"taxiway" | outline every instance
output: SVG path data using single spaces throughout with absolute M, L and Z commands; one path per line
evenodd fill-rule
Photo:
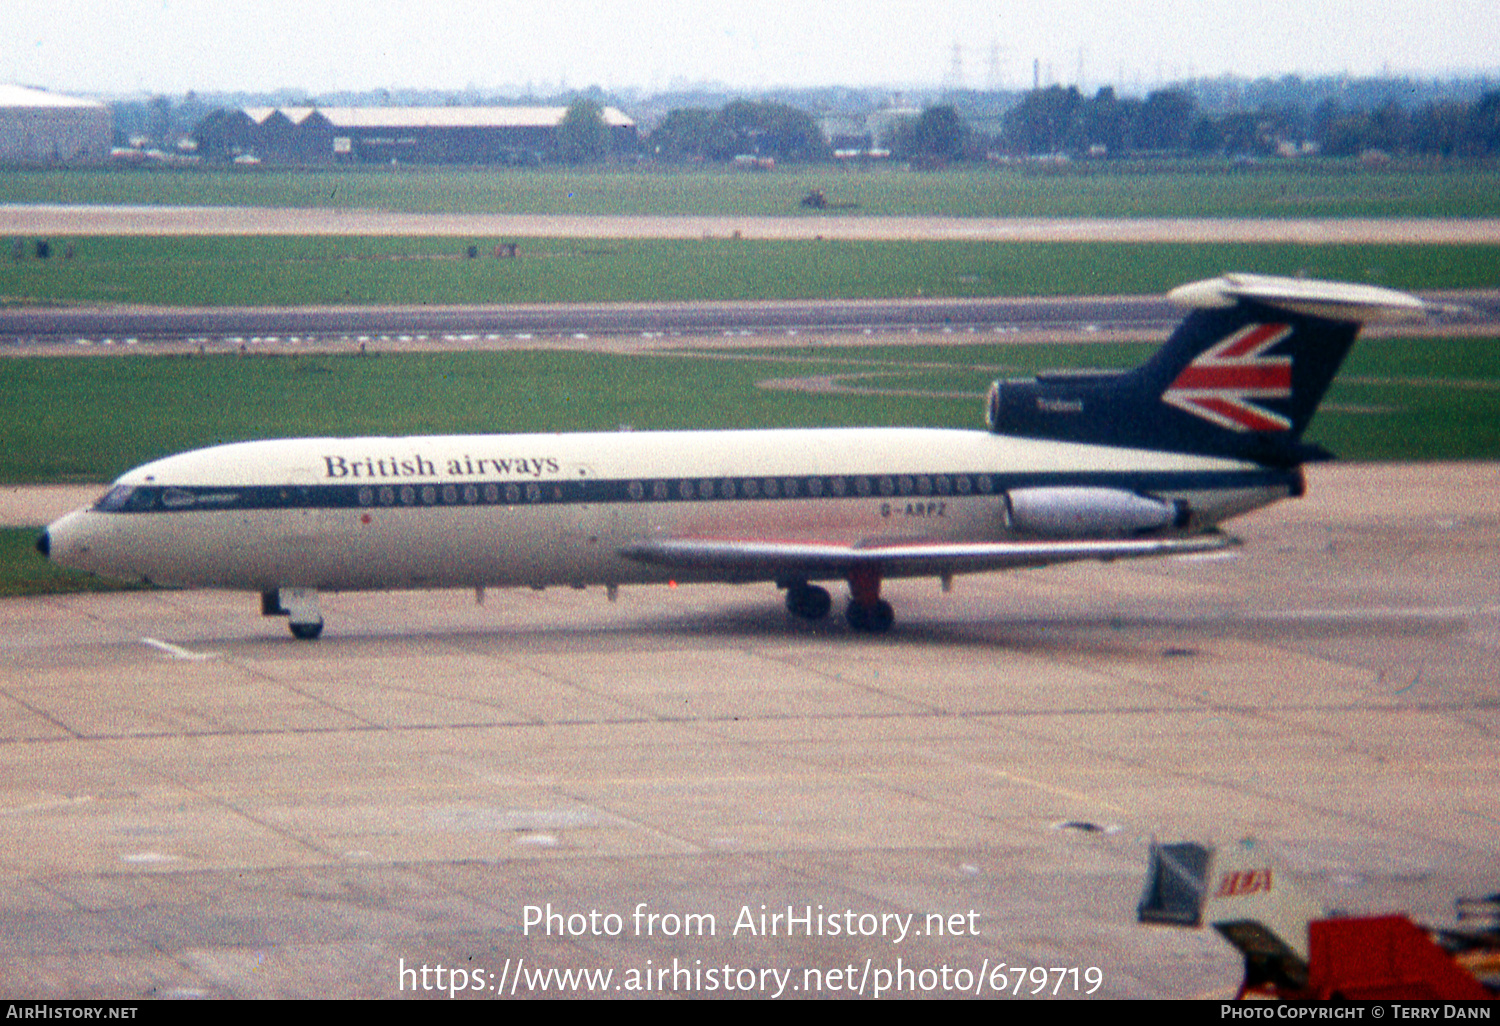
M 353 208 L 231 207 L 146 205 L 0 204 L 0 235 L 324 235 L 629 239 L 698 239 L 703 238 L 1054 242 L 1211 243 L 1215 242 L 1387 244 L 1485 244 L 1500 240 L 1500 218 L 1011 218 L 805 214 L 786 216 L 559 215 L 490 212 L 426 213 Z

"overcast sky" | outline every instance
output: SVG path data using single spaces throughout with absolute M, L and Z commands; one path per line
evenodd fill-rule
M 1500 11 L 1493 0 L 951 0 L 899 3 L 882 0 L 754 0 L 716 4 L 702 0 L 326 0 L 0 0 L 0 80 L 90 95 L 294 88 L 311 93 L 388 88 L 499 90 L 530 85 L 539 93 L 595 85 L 661 90 L 687 82 L 715 81 L 749 89 L 782 86 L 935 86 L 953 82 L 956 44 L 960 45 L 961 84 L 974 88 L 1030 86 L 1036 60 L 1044 83 L 1146 87 L 1185 77 L 1399 73 L 1427 76 L 1500 70 Z

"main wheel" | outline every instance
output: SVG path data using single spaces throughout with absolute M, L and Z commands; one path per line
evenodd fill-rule
M 882 633 L 890 629 L 894 620 L 893 607 L 886 600 L 878 600 L 873 606 L 866 606 L 851 600 L 846 611 L 846 617 L 851 628 L 858 631 L 873 633 Z
M 787 588 L 786 604 L 789 612 L 800 618 L 811 620 L 821 619 L 829 613 L 833 600 L 827 590 L 819 586 L 799 584 Z

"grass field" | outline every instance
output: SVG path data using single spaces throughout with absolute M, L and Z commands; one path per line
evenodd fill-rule
M 493 259 L 495 239 L 254 237 L 104 237 L 54 240 L 53 258 L 0 261 L 0 303 L 17 306 L 65 302 L 142 303 L 166 305 L 452 304 L 834 298 L 1159 294 L 1178 284 L 1231 270 L 1361 281 L 1405 289 L 1493 287 L 1500 278 L 1500 246 L 1456 246 L 1228 244 L 1067 244 L 960 242 L 705 240 L 523 240 L 518 259 Z M 70 241 L 75 255 L 65 260 L 61 254 Z M 470 244 L 483 256 L 466 259 Z
M 1134 365 L 1152 346 L 979 344 L 947 346 L 763 350 L 713 360 L 691 355 L 632 356 L 561 352 L 459 352 L 359 355 L 134 357 L 111 359 L 7 359 L 0 362 L 0 482 L 106 481 L 130 467 L 177 451 L 239 439 L 292 436 L 613 430 L 626 423 L 640 430 L 906 424 L 969 428 L 981 425 L 981 398 L 991 379 L 1054 367 Z M 1357 345 L 1309 435 L 1352 459 L 1500 458 L 1500 343 L 1486 339 L 1364 340 Z M 882 372 L 878 387 L 964 393 L 962 397 L 773 391 L 757 386 L 769 378 Z
M 1012 166 L 949 169 L 940 173 L 824 167 L 790 168 L 762 174 L 716 170 L 623 170 L 593 171 L 418 168 L 320 171 L 0 170 L 0 203 L 125 204 L 357 208 L 421 212 L 520 212 L 544 214 L 631 214 L 819 217 L 798 202 L 810 189 L 822 189 L 840 214 L 883 216 L 1026 217 L 1500 217 L 1500 169 L 1490 166 L 1439 165 L 1421 168 L 1369 170 L 1351 161 L 1308 161 L 1239 166 L 1185 163 L 1171 167 L 1084 163 L 1060 169 Z

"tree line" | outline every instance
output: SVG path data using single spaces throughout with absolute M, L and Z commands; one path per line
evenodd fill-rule
M 1342 158 L 1372 153 L 1449 158 L 1500 157 L 1500 89 L 1475 90 L 1471 98 L 1431 94 L 1417 102 L 1401 103 L 1394 94 L 1374 101 L 1368 89 L 1349 98 L 1317 94 L 1294 83 L 1246 110 L 1221 103 L 1210 109 L 1185 87 L 1164 88 L 1140 97 L 1123 97 L 1107 86 L 1087 96 L 1076 87 L 1053 86 L 1017 94 L 959 94 L 902 117 L 879 117 L 854 148 L 924 165 L 1046 155 L 1105 159 L 1153 155 L 1240 158 L 1312 153 Z M 732 99 L 718 107 L 684 106 L 671 110 L 631 153 L 617 152 L 602 119 L 603 93 L 596 91 L 574 96 L 549 158 L 576 165 L 639 158 L 668 162 L 728 162 L 746 156 L 793 163 L 832 161 L 835 153 L 814 115 L 792 104 L 773 100 Z M 138 134 L 165 139 L 205 116 L 209 106 L 191 92 L 179 105 L 157 96 L 148 101 L 114 105 L 117 136 Z
M 649 155 L 668 161 L 728 161 L 737 157 L 748 156 L 794 162 L 819 162 L 831 159 L 832 150 L 811 115 L 790 105 L 769 101 L 734 100 L 717 110 L 693 107 L 673 109 L 647 138 L 645 148 Z
M 1087 154 L 1116 156 L 1146 154 L 1254 156 L 1309 152 L 1342 157 L 1377 151 L 1391 156 L 1490 157 L 1500 155 L 1500 90 L 1486 92 L 1478 100 L 1434 99 L 1409 108 L 1390 98 L 1372 109 L 1350 106 L 1335 97 L 1321 100 L 1310 110 L 1297 102 L 1267 103 L 1252 111 L 1236 111 L 1215 115 L 1201 110 L 1193 96 L 1183 89 L 1156 90 L 1143 99 L 1121 98 L 1107 87 L 1087 99 L 1075 88 L 1052 87 L 1027 93 L 1006 117 L 1002 136 L 985 141 L 1001 152 L 1020 154 Z
M 893 159 L 935 164 L 1009 157 L 1056 155 L 1103 158 L 1154 156 L 1249 158 L 1317 153 L 1338 158 L 1372 154 L 1485 159 L 1500 156 L 1500 90 L 1488 91 L 1475 100 L 1433 99 L 1408 107 L 1391 98 L 1370 109 L 1324 98 L 1310 108 L 1296 102 L 1265 103 L 1254 110 L 1205 111 L 1190 92 L 1177 88 L 1154 91 L 1142 98 L 1120 97 L 1108 86 L 1087 97 L 1075 87 L 1056 86 L 1024 93 L 1004 115 L 976 127 L 953 103 L 937 103 L 910 117 L 894 121 L 881 138 L 865 138 L 868 149 L 887 151 Z M 667 161 L 726 161 L 742 154 L 799 162 L 831 160 L 830 148 L 810 114 L 776 102 L 735 101 L 718 110 L 688 108 L 673 110 L 643 142 L 647 155 Z

